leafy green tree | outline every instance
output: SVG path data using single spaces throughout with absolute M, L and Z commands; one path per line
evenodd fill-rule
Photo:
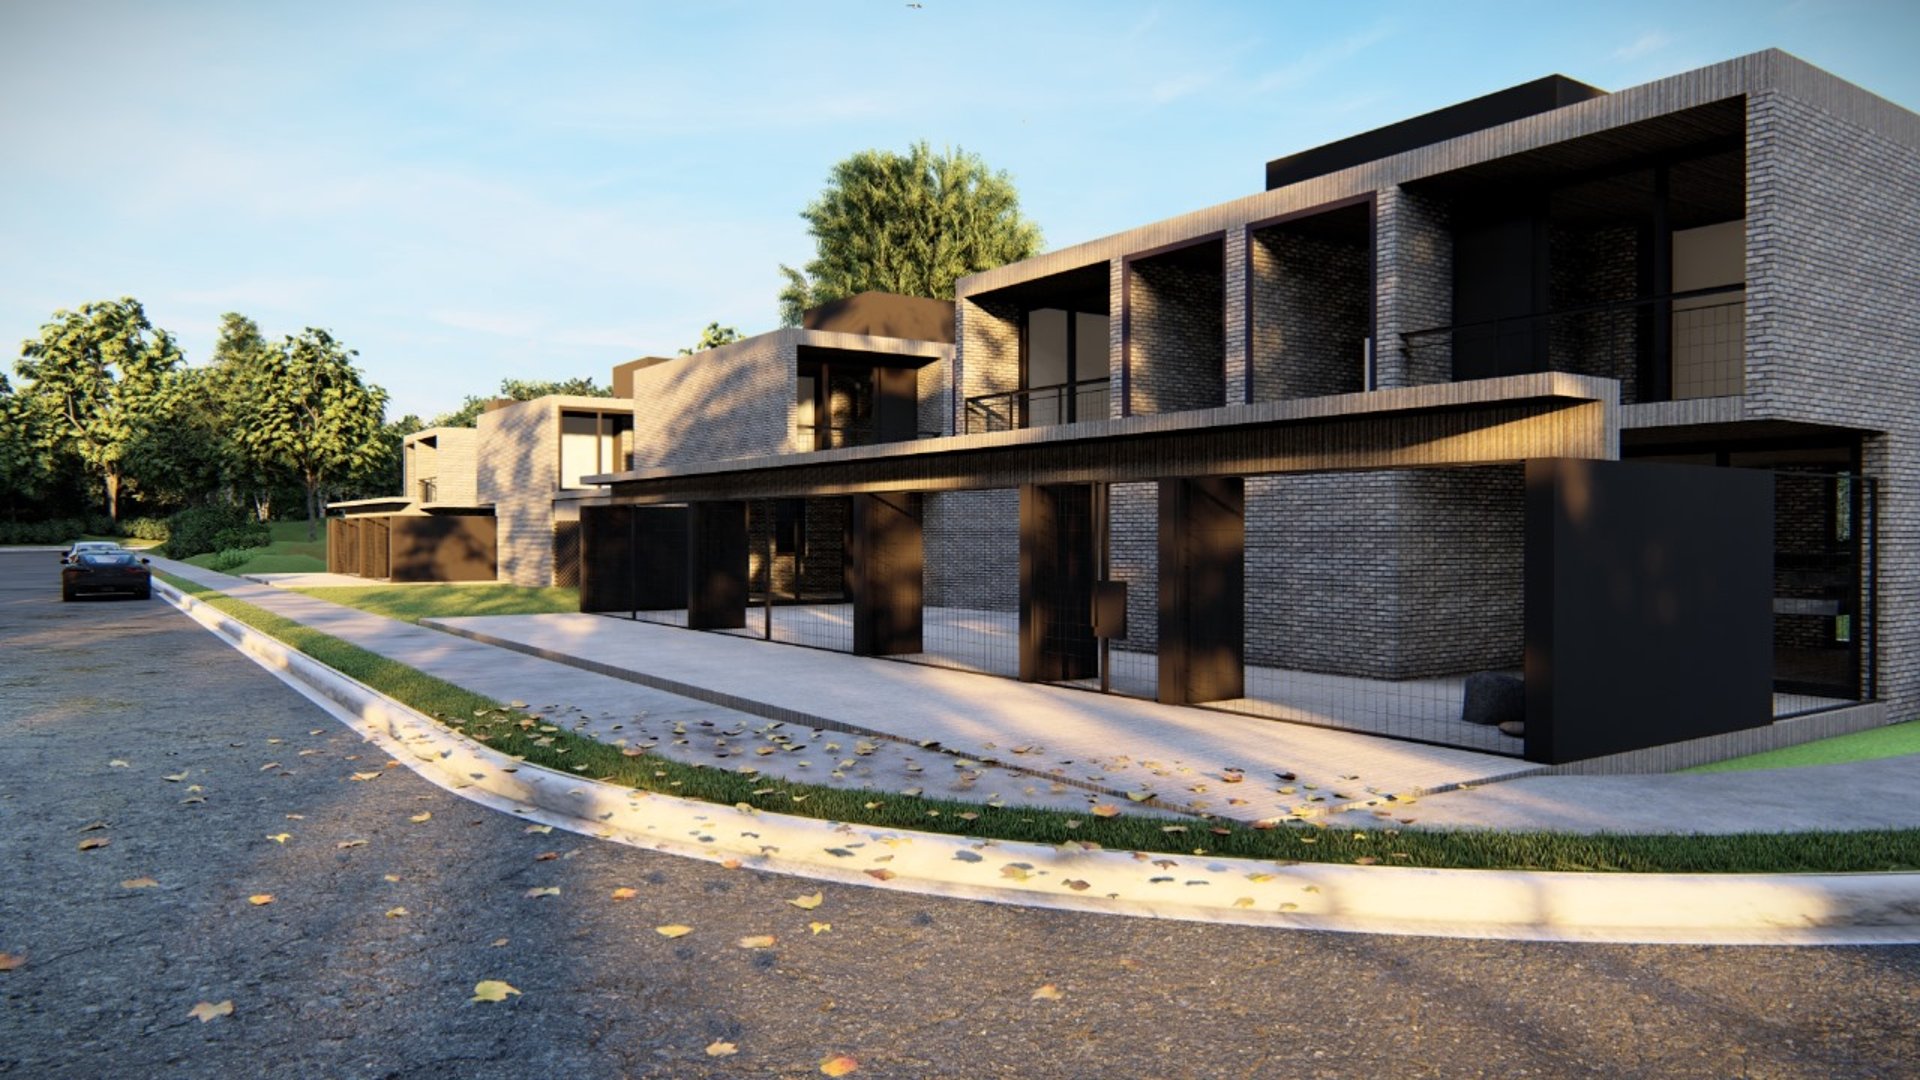
M 251 318 L 232 312 L 224 314 L 206 377 L 206 391 L 223 436 L 220 440 L 222 482 L 231 492 L 252 502 L 257 520 L 270 520 L 274 491 L 293 481 L 270 443 L 241 437 L 249 422 L 246 413 L 252 402 L 270 392 L 269 384 L 278 370 L 274 350 Z
M 149 421 L 134 439 L 127 454 L 127 476 L 143 503 L 156 503 L 175 509 L 201 502 L 222 490 L 231 430 L 210 369 L 183 367 L 165 374 L 152 401 Z
M 468 395 L 458 409 L 436 416 L 426 427 L 475 427 L 478 417 L 492 401 L 504 398 L 516 401 L 526 401 L 549 395 L 563 395 L 601 397 L 612 397 L 612 389 L 599 386 L 590 376 L 557 381 L 503 379 L 499 394 L 488 396 Z
M 37 497 L 53 475 L 44 424 L 35 400 L 17 395 L 4 374 L 0 372 L 0 491 L 6 493 L 9 513 L 17 511 L 19 502 Z
M 70 449 L 103 483 L 107 514 L 117 521 L 120 491 L 129 450 L 156 420 L 155 401 L 167 374 L 178 366 L 182 357 L 171 335 L 152 326 L 137 300 L 127 297 L 84 304 L 76 311 L 57 310 L 36 339 L 25 342 L 14 371 L 27 382 L 18 393 L 28 398 L 46 421 L 43 450 Z
M 248 383 L 241 404 L 250 422 L 237 435 L 251 452 L 296 476 L 304 489 L 309 541 L 317 539 L 317 521 L 323 492 L 377 460 L 382 451 L 381 434 L 387 391 L 365 382 L 351 360 L 358 353 L 341 345 L 325 330 L 309 328 L 266 351 L 261 377 Z
M 1009 173 L 990 170 L 980 157 L 955 148 L 936 155 L 923 140 L 912 145 L 904 156 L 883 150 L 861 151 L 834 166 L 822 195 L 800 212 L 816 242 L 816 256 L 801 270 L 780 266 L 787 281 L 779 296 L 783 324 L 798 325 L 806 308 L 871 289 L 937 299 L 951 299 L 958 278 L 1032 256 L 1041 246 L 1040 228 L 1020 214 L 1017 193 Z
M 693 347 L 684 347 L 679 350 L 679 355 L 689 355 L 742 340 L 742 336 L 735 327 L 723 327 L 716 321 L 708 324 L 702 331 L 699 339 Z

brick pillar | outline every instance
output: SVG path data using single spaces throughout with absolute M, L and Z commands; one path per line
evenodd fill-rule
M 1380 191 L 1376 207 L 1376 272 L 1377 334 L 1374 348 L 1377 388 L 1402 387 L 1452 381 L 1451 351 L 1441 342 L 1410 351 L 1403 347 L 1402 333 L 1449 325 L 1452 311 L 1452 237 L 1445 205 L 1434 199 L 1391 186 Z

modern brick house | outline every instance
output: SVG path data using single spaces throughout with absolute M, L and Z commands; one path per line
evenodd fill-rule
M 1920 117 L 1779 51 L 1766 51 L 1611 94 L 1556 76 L 1268 163 L 1265 191 L 965 278 L 955 292 L 952 343 L 826 341 L 792 329 L 635 373 L 634 468 L 599 477 L 610 497 L 583 516 L 583 608 L 828 647 L 1566 761 L 1680 742 L 1670 764 L 1912 715 L 1920 703 L 1920 402 L 1908 384 L 1920 358 L 1915 222 L 1920 220 Z M 915 358 L 913 430 L 900 420 L 906 377 L 894 373 L 892 423 L 843 426 L 852 398 L 806 377 L 809 349 Z M 1524 738 L 1463 722 L 1472 676 L 1482 688 L 1524 683 Z

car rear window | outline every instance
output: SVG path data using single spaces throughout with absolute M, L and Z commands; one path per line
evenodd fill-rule
M 130 553 L 120 552 L 87 552 L 80 556 L 81 561 L 91 564 L 100 565 L 128 565 L 137 563 L 137 557 Z

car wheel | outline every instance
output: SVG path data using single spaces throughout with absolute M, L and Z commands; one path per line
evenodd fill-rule
M 70 589 L 62 588 L 62 598 L 63 602 L 72 602 L 75 598 L 75 593 Z
M 135 594 L 137 599 L 144 600 L 151 599 L 151 586 L 141 589 Z

